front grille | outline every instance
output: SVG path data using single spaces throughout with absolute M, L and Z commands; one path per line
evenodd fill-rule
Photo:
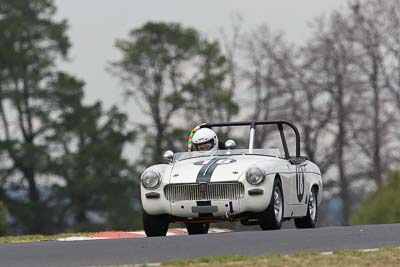
M 172 184 L 165 187 L 165 192 L 166 198 L 170 201 L 200 200 L 232 200 L 242 198 L 244 194 L 244 186 L 242 183 L 232 182 L 230 183 L 208 183 L 205 189 L 203 190 L 200 189 L 200 184 Z

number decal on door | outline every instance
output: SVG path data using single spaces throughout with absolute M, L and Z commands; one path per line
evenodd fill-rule
M 300 204 L 302 202 L 304 195 L 305 180 L 304 171 L 303 167 L 299 166 L 296 166 L 296 188 L 297 198 Z

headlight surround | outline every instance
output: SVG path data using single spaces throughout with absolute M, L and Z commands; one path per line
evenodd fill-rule
M 148 170 L 150 171 L 146 171 L 142 174 L 141 179 L 142 185 L 147 189 L 156 189 L 161 183 L 161 174 L 154 170 Z
M 246 172 L 246 180 L 252 185 L 257 185 L 261 184 L 264 180 L 265 178 L 265 174 L 263 170 L 257 167 L 250 167 Z

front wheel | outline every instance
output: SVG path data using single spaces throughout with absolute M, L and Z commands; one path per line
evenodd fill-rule
M 306 216 L 301 218 L 295 218 L 294 221 L 297 228 L 315 228 L 317 222 L 318 208 L 317 199 L 317 195 L 315 187 L 313 187 L 309 198 L 307 212 Z
M 263 230 L 276 230 L 282 227 L 284 207 L 284 202 L 281 183 L 279 179 L 275 179 L 271 196 L 271 199 L 268 208 L 259 214 L 258 218 L 260 227 Z
M 152 215 L 148 214 L 144 209 L 143 211 L 143 222 L 144 230 L 146 234 L 146 236 L 150 237 L 159 236 L 165 236 L 168 230 L 168 224 L 169 226 L 168 217 L 165 215 Z
M 209 223 L 186 223 L 186 225 L 187 231 L 189 235 L 206 234 L 208 233 L 209 227 Z

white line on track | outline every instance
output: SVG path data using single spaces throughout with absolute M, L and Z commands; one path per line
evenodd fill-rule
M 370 249 L 366 249 L 358 250 L 361 252 L 375 252 L 381 250 L 378 248 L 372 248 Z

